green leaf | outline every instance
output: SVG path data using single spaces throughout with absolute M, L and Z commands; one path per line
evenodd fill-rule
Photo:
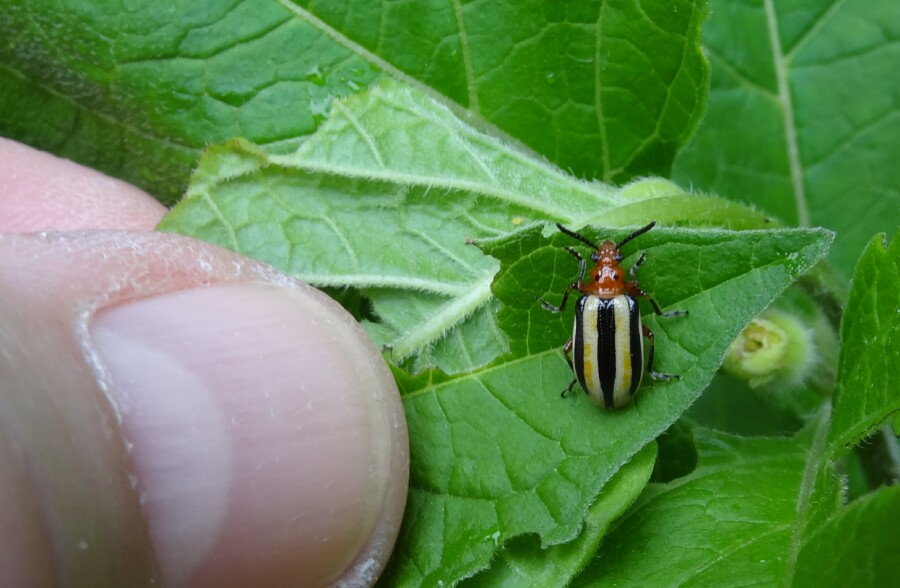
M 71 158 L 140 185 L 167 202 L 180 196 L 200 150 L 206 145 L 241 135 L 276 148 L 294 144 L 322 120 L 332 97 L 355 91 L 380 76 L 374 65 L 274 1 L 233 3 L 224 0 L 179 4 L 149 4 L 127 7 L 83 0 L 45 1 L 9 1 L 0 18 L 0 133 Z
M 841 353 L 839 363 L 839 383 L 834 395 L 833 424 L 830 442 L 837 447 L 857 442 L 900 409 L 900 290 L 900 233 L 896 233 L 890 245 L 886 244 L 884 235 L 877 235 L 865 250 L 857 266 L 848 304 L 844 312 L 841 328 Z
M 650 476 L 656 455 L 656 443 L 650 443 L 618 471 L 603 489 L 601 493 L 584 518 L 584 527 L 576 538 L 571 542 L 543 549 L 535 536 L 525 536 L 509 541 L 499 553 L 488 570 L 462 582 L 461 586 L 487 587 L 492 586 L 507 586 L 511 587 L 528 586 L 534 588 L 566 585 L 589 561 L 612 522 L 630 506 L 642 491 Z
M 705 15 L 705 2 L 689 0 L 637 2 L 626 0 L 554 3 L 532 1 L 469 3 L 424 2 L 387 8 L 379 4 L 298 2 L 295 10 L 302 20 L 312 14 L 337 36 L 359 44 L 359 52 L 371 52 L 373 60 L 398 79 L 419 81 L 560 165 L 574 169 L 575 174 L 621 182 L 640 175 L 667 173 L 675 150 L 687 140 L 702 113 L 708 66 L 699 46 L 700 24 Z
M 775 586 L 783 584 L 787 563 L 791 556 L 791 543 L 804 482 L 805 463 L 810 450 L 811 434 L 796 440 L 772 438 L 742 438 L 699 428 L 694 431 L 699 457 L 697 469 L 689 475 L 666 484 L 651 484 L 632 509 L 619 520 L 615 528 L 606 538 L 599 555 L 572 586 L 715 586 L 727 578 L 740 578 L 743 584 Z
M 834 477 L 822 470 L 828 422 L 826 414 L 796 438 L 743 438 L 700 428 L 695 430 L 699 461 L 696 470 L 689 475 L 666 484 L 651 484 L 637 503 L 607 538 L 599 557 L 574 585 L 714 585 L 724 578 L 742 578 L 746 584 L 791 586 L 796 563 L 806 539 L 806 530 L 822 523 L 836 507 L 840 489 Z
M 808 534 L 798 560 L 794 580 L 796 586 L 889 586 L 897 583 L 897 554 L 900 550 L 900 536 L 897 532 L 896 521 L 900 520 L 900 485 L 879 490 L 860 499 L 841 509 L 818 531 Z
M 419 91 L 388 81 L 363 93 L 334 103 L 332 113 L 319 130 L 291 153 L 276 156 L 239 139 L 210 149 L 202 160 L 185 199 L 162 222 L 159 228 L 191 235 L 265 261 L 318 286 L 359 288 L 369 297 L 380 322 L 366 324 L 376 341 L 391 348 L 394 361 L 412 358 L 414 370 L 435 366 L 453 374 L 483 366 L 507 350 L 506 338 L 497 328 L 489 287 L 498 265 L 466 242 L 472 239 L 501 235 L 534 220 L 555 220 L 579 226 L 594 215 L 607 214 L 613 224 L 660 213 L 660 220 L 751 226 L 764 222 L 735 204 L 713 197 L 689 195 L 665 180 L 643 180 L 617 191 L 603 184 L 581 182 L 462 123 L 451 111 Z
M 489 287 L 498 264 L 467 243 L 469 238 L 503 234 L 526 222 L 550 217 L 568 221 L 585 211 L 609 210 L 616 202 L 610 187 L 581 182 L 467 127 L 445 107 L 418 91 L 389 82 L 335 104 L 329 120 L 294 152 L 281 156 L 269 154 L 240 139 L 208 150 L 185 198 L 163 221 L 159 228 L 192 235 L 268 262 L 315 285 L 360 288 L 370 299 L 381 322 L 367 325 L 377 341 L 390 347 L 397 362 L 417 354 L 419 368 L 435 365 L 452 374 L 485 365 L 507 349 L 506 340 L 496 325 Z
M 637 176 L 668 173 L 676 150 L 689 138 L 703 111 L 709 70 L 700 48 L 700 24 L 705 14 L 705 0 L 593 1 L 549 5 L 537 0 L 478 3 L 419 1 L 413 4 L 279 1 L 176 3 L 127 5 L 81 0 L 11 0 L 0 13 L 0 134 L 52 151 L 136 183 L 169 203 L 181 194 L 202 146 L 241 136 L 279 153 L 293 148 L 325 118 L 333 98 L 355 93 L 387 75 L 438 97 L 481 127 L 490 127 L 579 175 L 623 182 Z
M 840 505 L 842 485 L 827 465 L 832 454 L 826 441 L 829 428 L 828 411 L 820 411 L 819 418 L 794 438 L 745 438 L 700 428 L 694 430 L 699 456 L 697 469 L 690 474 L 666 484 L 650 484 L 633 508 L 619 520 L 606 539 L 598 556 L 572 586 L 718 586 L 726 579 L 740 578 L 742 585 L 786 586 L 865 586 L 892 585 L 896 575 L 896 555 L 900 542 L 895 528 L 885 522 L 898 520 L 900 493 L 897 488 L 883 489 L 847 506 Z
M 790 225 L 829 227 L 838 234 L 830 259 L 848 274 L 871 234 L 881 231 L 893 231 L 900 222 L 900 167 L 895 164 L 900 134 L 897 97 L 900 93 L 900 76 L 895 75 L 900 54 L 900 4 L 894 0 L 801 1 L 793 0 L 710 0 L 711 16 L 704 26 L 704 44 L 712 65 L 712 80 L 707 115 L 692 142 L 678 154 L 674 168 L 675 181 L 758 206 Z
M 172 141 L 166 141 L 132 125 L 124 124 L 95 109 L 84 107 L 73 101 L 62 97 L 39 82 L 22 76 L 19 72 L 12 72 L 0 62 L 0 135 L 8 137 L 81 163 L 128 181 L 143 188 L 165 203 L 174 202 L 183 192 L 189 175 L 196 162 L 197 149 Z
M 626 264 L 633 261 L 639 248 L 648 252 L 648 261 L 642 269 L 642 283 L 663 306 L 690 310 L 690 317 L 645 320 L 656 331 L 658 369 L 681 374 L 680 382 L 646 384 L 631 407 L 617 411 L 601 411 L 580 394 L 561 400 L 560 395 L 573 376 L 560 351 L 571 327 L 571 315 L 561 317 L 542 311 L 534 296 L 559 297 L 576 272 L 576 261 L 562 249 L 568 238 L 556 232 L 546 238 L 538 225 L 509 236 L 481 243 L 481 248 L 502 261 L 492 289 L 502 304 L 500 322 L 510 339 L 510 354 L 490 365 L 453 378 L 430 372 L 415 378 L 399 378 L 410 431 L 411 459 L 410 501 L 399 543 L 385 580 L 389 585 L 415 585 L 454 581 L 486 567 L 500 544 L 526 533 L 536 533 L 543 547 L 568 542 L 576 536 L 585 512 L 618 469 L 674 421 L 709 382 L 734 334 L 794 279 L 824 256 L 830 237 L 826 231 L 814 230 L 749 231 L 741 232 L 655 228 L 627 249 Z M 614 239 L 628 231 L 609 229 L 599 233 Z

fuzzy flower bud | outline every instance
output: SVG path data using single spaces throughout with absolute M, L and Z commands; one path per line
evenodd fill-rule
M 817 354 L 810 330 L 796 316 L 780 310 L 770 309 L 753 319 L 735 340 L 727 351 L 723 366 L 725 371 L 736 377 L 747 380 L 750 386 L 754 388 L 774 381 L 779 381 L 785 384 L 796 384 L 803 381 L 816 361 Z

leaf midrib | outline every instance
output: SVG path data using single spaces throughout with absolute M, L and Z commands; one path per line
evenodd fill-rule
M 388 61 L 357 43 L 308 11 L 287 0 L 277 0 L 284 8 L 360 58 L 374 65 L 393 78 L 418 89 L 448 108 L 460 118 L 509 143 L 523 153 L 534 154 L 534 150 L 517 138 L 509 134 L 489 120 L 483 117 L 477 107 L 477 95 L 474 106 L 464 107 L 432 87 L 425 84 L 398 68 Z
M 810 226 L 810 219 L 803 174 L 803 168 L 800 156 L 792 98 L 788 77 L 788 57 L 783 54 L 778 27 L 778 20 L 773 0 L 764 0 L 764 5 L 774 68 L 776 77 L 778 102 L 782 108 L 784 119 L 784 139 L 786 148 L 795 205 L 799 226 Z
M 190 154 L 198 154 L 201 148 L 175 142 L 169 137 L 152 134 L 141 128 L 128 124 L 122 120 L 100 111 L 90 109 L 76 101 L 72 96 L 61 93 L 51 86 L 40 82 L 8 64 L 0 63 L 0 68 L 21 79 L 45 91 L 61 101 L 69 104 L 82 113 L 88 113 L 92 116 L 104 122 L 147 140 L 156 142 L 164 146 Z
M 828 435 L 831 423 L 831 402 L 825 402 L 821 408 L 819 422 L 815 430 L 807 455 L 806 463 L 797 498 L 796 516 L 792 525 L 792 532 L 785 563 L 783 584 L 785 588 L 792 586 L 799 554 L 804 542 L 803 534 L 806 530 L 807 518 L 811 500 L 815 487 L 816 478 L 825 461 Z
M 307 161 L 299 161 L 291 155 L 283 156 L 278 155 L 270 157 L 270 162 L 291 169 L 301 169 L 308 172 L 371 180 L 404 185 L 444 189 L 450 191 L 458 190 L 496 198 L 541 213 L 549 218 L 560 219 L 566 222 L 573 222 L 579 217 L 577 212 L 561 210 L 557 205 L 546 206 L 538 199 L 525 197 L 525 195 L 514 191 L 495 188 L 481 182 L 456 179 L 451 179 L 447 176 L 428 176 L 388 171 L 363 170 L 353 167 L 331 164 L 314 163 Z M 578 187 L 578 191 L 598 199 L 604 199 L 604 194 Z M 607 200 L 611 206 L 613 200 Z

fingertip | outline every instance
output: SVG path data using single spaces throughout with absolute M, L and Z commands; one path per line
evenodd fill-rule
M 139 188 L 73 162 L 7 139 L 0 138 L 0 231 L 15 232 L 83 230 L 88 229 L 150 230 L 161 220 L 166 211 L 165 207 Z
M 99 354 L 110 375 L 110 391 L 121 415 L 124 433 L 131 447 L 138 488 L 164 576 L 171 585 L 328 585 L 340 578 L 349 585 L 370 585 L 388 559 L 402 518 L 408 475 L 408 445 L 402 409 L 394 381 L 374 346 L 345 312 L 318 292 L 249 283 L 193 289 L 134 302 L 100 311 L 90 330 Z

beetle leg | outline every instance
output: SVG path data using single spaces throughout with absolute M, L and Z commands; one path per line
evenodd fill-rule
M 634 297 L 644 297 L 650 302 L 656 314 L 665 317 L 673 317 L 686 316 L 689 312 L 680 310 L 663 312 L 656 301 L 652 297 L 639 287 L 639 283 L 636 276 L 637 269 L 643 264 L 646 259 L 646 251 L 644 251 L 630 268 L 629 274 L 631 278 L 630 286 L 628 289 L 630 294 Z
M 567 251 L 579 260 L 579 274 L 576 282 L 569 285 L 564 293 L 563 297 L 559 306 L 554 306 L 542 298 L 538 297 L 536 298 L 541 304 L 544 309 L 550 312 L 558 313 L 564 310 L 571 291 L 572 289 L 581 290 L 583 278 L 586 270 L 586 261 L 574 248 L 566 247 Z
M 571 247 L 564 248 L 572 255 L 579 260 L 579 272 L 578 277 L 576 283 L 578 290 L 582 287 L 583 280 L 586 269 L 586 260 L 582 257 L 578 251 Z
M 661 316 L 669 318 L 687 316 L 690 312 L 686 310 L 672 310 L 674 311 L 669 311 L 661 313 Z
M 571 290 L 579 288 L 577 283 L 573 283 L 566 288 L 559 306 L 555 306 L 540 297 L 536 297 L 536 300 L 541 303 L 541 306 L 546 310 L 553 313 L 558 313 L 564 311 Z
M 563 349 L 564 356 L 570 368 L 574 369 L 572 361 L 570 354 L 574 346 L 572 337 L 570 338 L 565 345 Z
M 570 338 L 563 348 L 563 353 L 566 360 L 570 368 L 574 370 L 573 364 L 571 359 L 570 354 L 573 348 L 573 340 Z M 577 382 L 577 378 L 572 380 L 568 386 L 561 392 L 560 396 L 565 397 L 572 389 Z
M 632 282 L 628 290 L 633 297 L 643 297 L 649 301 L 657 315 L 669 318 L 674 317 L 687 316 L 689 311 L 681 310 L 676 310 L 663 312 L 658 304 L 651 296 L 638 286 L 637 282 Z
M 643 251 L 639 257 L 631 267 L 629 271 L 629 274 L 632 280 L 636 282 L 637 281 L 636 272 L 639 267 L 645 262 L 646 258 L 646 251 Z
M 678 380 L 681 376 L 674 374 L 662 373 L 653 371 L 654 350 L 655 344 L 655 338 L 653 333 L 647 325 L 642 325 L 643 336 L 649 340 L 648 368 L 648 372 L 653 379 L 663 381 Z

